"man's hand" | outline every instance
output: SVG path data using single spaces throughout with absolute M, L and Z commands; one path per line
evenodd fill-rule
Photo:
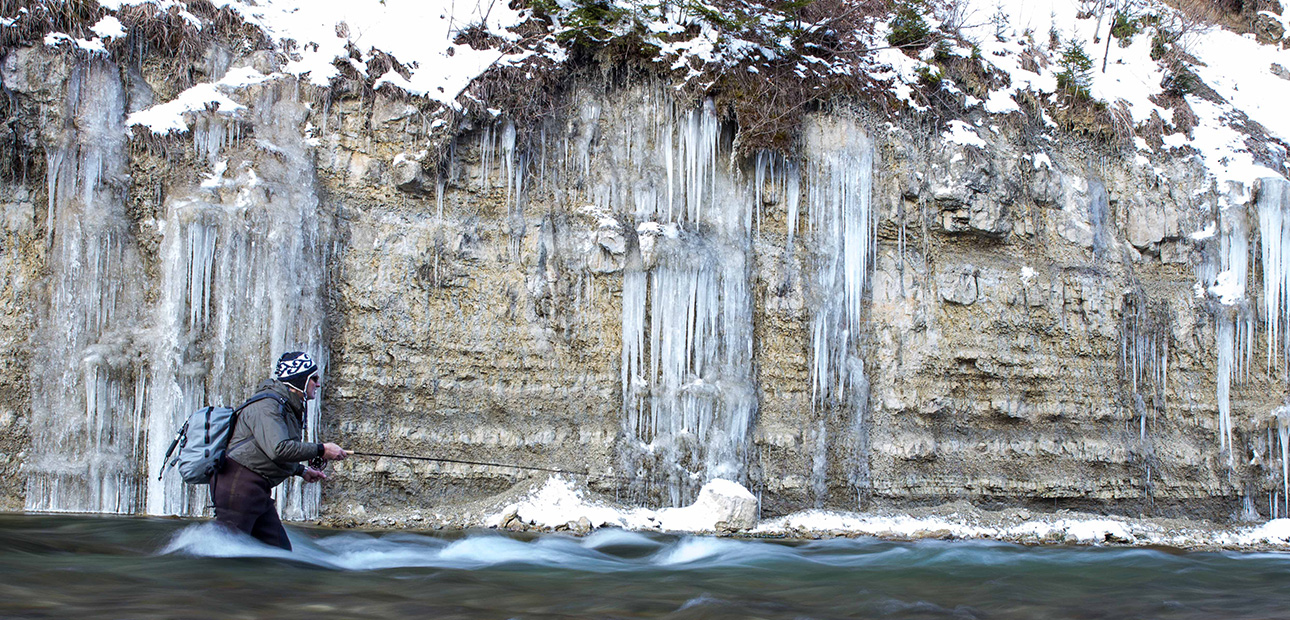
M 342 460 L 348 457 L 352 453 L 341 448 L 337 444 L 331 443 L 323 443 L 324 450 L 323 457 L 326 460 Z
M 323 472 L 317 469 L 310 467 L 306 467 L 304 472 L 302 475 L 304 482 L 311 483 L 319 481 L 327 478 L 327 475 Z

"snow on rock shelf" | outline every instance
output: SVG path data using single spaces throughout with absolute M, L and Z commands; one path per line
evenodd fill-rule
M 731 532 L 751 529 L 757 522 L 757 498 L 739 483 L 719 479 L 708 482 L 700 490 L 698 499 L 689 506 L 654 510 L 643 508 L 624 509 L 585 499 L 585 489 L 559 476 L 548 479 L 543 486 L 521 501 L 510 505 L 484 521 L 489 527 L 508 527 L 513 520 L 539 528 L 566 527 L 573 530 L 606 527 L 644 530 L 649 529 L 670 532 Z

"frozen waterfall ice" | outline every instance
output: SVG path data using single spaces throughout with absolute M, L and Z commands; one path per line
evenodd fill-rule
M 268 372 L 276 355 L 290 349 L 310 350 L 325 372 L 327 359 L 323 340 L 325 265 L 329 227 L 317 214 L 312 157 L 298 125 L 306 114 L 293 83 L 282 79 L 259 88 L 253 117 L 238 121 L 211 119 L 194 131 L 194 146 L 211 157 L 214 175 L 200 186 L 174 193 L 166 203 L 160 300 L 154 321 L 158 336 L 150 353 L 151 379 L 148 455 L 149 471 L 157 471 L 171 434 L 188 412 L 206 404 L 240 402 Z M 199 514 L 207 502 L 203 489 L 186 486 L 173 476 L 162 480 L 149 475 L 147 511 L 151 514 Z M 299 519 L 317 514 L 319 488 L 293 479 L 275 490 L 283 517 Z M 256 141 L 223 141 L 213 150 L 206 131 L 235 136 L 241 134 L 222 125 L 246 122 Z M 318 423 L 318 400 L 310 403 L 305 438 L 312 439 Z
M 749 438 L 758 405 L 753 366 L 752 247 L 767 190 L 776 192 L 785 211 L 791 249 L 799 208 L 807 211 L 809 227 L 803 235 L 803 265 L 813 308 L 810 336 L 813 399 L 843 409 L 852 421 L 842 433 L 860 434 L 868 395 L 859 345 L 866 287 L 874 253 L 875 225 L 870 206 L 873 149 L 866 135 L 851 121 L 815 125 L 810 135 L 812 156 L 801 164 L 766 152 L 754 158 L 749 175 L 729 159 L 729 139 L 710 101 L 693 110 L 681 109 L 665 96 L 646 95 L 638 101 L 633 120 L 594 142 L 581 135 L 571 135 L 577 172 L 594 177 L 588 184 L 596 207 L 627 238 L 623 263 L 621 377 L 625 442 L 619 453 L 624 471 L 638 479 L 638 490 L 674 506 L 689 502 L 703 483 L 714 478 L 746 482 Z M 846 437 L 833 438 L 820 426 L 816 445 L 824 449 L 832 442 L 865 443 Z M 600 106 L 588 103 L 578 118 L 599 119 Z M 824 478 L 813 466 L 811 479 Z M 594 149 L 597 166 L 588 164 Z
M 1282 377 L 1288 377 L 1286 364 L 1290 356 L 1290 299 L 1290 212 L 1290 186 L 1285 179 L 1271 177 L 1260 179 L 1257 203 L 1259 218 L 1264 301 L 1266 314 L 1267 336 L 1267 364 L 1269 369 L 1276 368 L 1279 360 Z
M 871 208 L 873 148 L 865 133 L 851 123 L 833 122 L 828 125 L 817 124 L 810 127 L 806 136 L 812 156 L 807 165 L 809 233 L 813 250 L 812 267 L 815 271 L 813 296 L 811 385 L 813 398 L 818 402 L 843 399 L 854 390 L 853 384 L 863 381 L 863 362 L 858 356 L 858 345 L 862 327 L 864 300 L 876 244 L 876 226 Z
M 1218 301 L 1215 319 L 1217 355 L 1216 397 L 1219 414 L 1219 430 L 1220 450 L 1226 452 L 1229 467 L 1233 466 L 1235 461 L 1231 415 L 1231 387 L 1233 383 L 1241 381 L 1248 372 L 1256 319 L 1246 303 L 1247 282 L 1249 269 L 1249 251 L 1248 226 L 1244 210 L 1238 206 L 1229 205 L 1220 210 L 1218 248 L 1217 256 L 1209 258 L 1202 266 L 1202 278 L 1212 284 L 1208 290 Z
M 625 471 L 639 474 L 640 485 L 659 485 L 661 500 L 673 505 L 687 504 L 705 481 L 717 479 L 745 481 L 748 439 L 757 403 L 753 380 L 752 299 L 749 283 L 752 224 L 752 188 L 717 160 L 724 136 L 711 102 L 695 110 L 679 110 L 670 102 L 648 99 L 642 103 L 642 117 L 660 122 L 629 125 L 628 135 L 598 155 L 605 161 L 608 178 L 597 184 L 598 204 L 629 224 L 627 256 L 623 272 L 622 373 L 625 445 L 621 455 Z M 652 244 L 647 258 L 641 251 L 643 237 Z
M 200 514 L 207 504 L 204 488 L 187 487 L 175 475 L 159 482 L 155 476 L 173 432 L 190 411 L 207 404 L 237 404 L 268 374 L 274 356 L 286 349 L 312 350 L 325 365 L 323 295 L 329 228 L 316 214 L 312 160 L 300 129 L 306 112 L 290 79 L 254 88 L 258 101 L 251 116 L 240 120 L 199 112 L 188 147 L 213 170 L 208 178 L 179 181 L 158 211 L 160 284 L 150 279 L 128 209 L 125 97 L 118 68 L 103 59 L 91 59 L 74 68 L 66 85 L 65 122 L 60 143 L 47 146 L 48 183 L 49 299 L 36 327 L 42 343 L 32 361 L 32 456 L 28 462 L 26 509 L 43 512 Z M 300 518 L 317 513 L 318 490 L 294 483 L 278 488 L 283 517 Z M 254 130 L 256 141 L 241 142 L 242 122 Z M 309 428 L 317 427 L 317 409 L 311 409 Z
M 32 366 L 32 457 L 28 464 L 26 508 L 35 511 L 130 513 L 138 507 L 140 473 L 137 466 L 144 436 L 146 368 L 137 348 L 146 337 L 141 328 L 143 269 L 125 213 L 125 151 L 124 96 L 115 64 L 94 59 L 74 69 L 66 85 L 65 120 L 60 143 L 47 146 L 48 226 L 50 283 L 48 305 L 38 319 L 38 337 L 44 345 L 36 348 Z

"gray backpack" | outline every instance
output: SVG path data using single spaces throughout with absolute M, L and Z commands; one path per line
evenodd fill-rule
M 168 467 L 177 467 L 185 483 L 197 485 L 209 484 L 214 474 L 221 467 L 225 454 L 238 446 L 228 447 L 228 443 L 236 426 L 238 413 L 251 404 L 264 399 L 274 399 L 281 405 L 285 404 L 281 397 L 271 392 L 263 392 L 255 395 L 235 409 L 224 407 L 209 406 L 192 413 L 180 428 L 165 455 L 157 480 L 161 480 Z M 237 445 L 244 443 L 253 438 L 247 438 Z

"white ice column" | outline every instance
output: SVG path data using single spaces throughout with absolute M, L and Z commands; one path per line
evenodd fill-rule
M 1286 376 L 1286 363 L 1290 355 L 1290 332 L 1287 328 L 1290 323 L 1290 185 L 1283 178 L 1260 178 L 1257 205 L 1259 217 L 1265 315 L 1267 330 L 1267 364 L 1269 369 L 1274 368 L 1280 359 L 1282 375 Z
M 150 514 L 201 514 L 208 503 L 204 487 L 187 487 L 173 473 L 159 482 L 155 476 L 174 430 L 191 410 L 209 404 L 235 406 L 251 395 L 260 382 L 269 377 L 277 356 L 288 350 L 305 350 L 325 369 L 325 261 L 331 227 L 319 211 L 311 154 L 300 131 L 304 112 L 293 84 L 285 79 L 264 89 L 253 107 L 255 144 L 222 141 L 224 150 L 210 150 L 209 141 L 194 140 L 200 154 L 209 156 L 214 174 L 199 186 L 182 188 L 166 203 L 161 291 L 155 319 L 157 336 L 152 352 L 153 388 L 150 398 L 148 508 Z M 303 519 L 318 514 L 319 487 L 292 479 L 275 491 L 284 519 Z M 311 402 L 306 440 L 317 440 L 319 408 Z
M 821 417 L 837 411 L 845 422 L 832 434 L 820 418 L 813 433 L 811 483 L 817 504 L 825 500 L 827 468 L 831 447 L 847 454 L 848 482 L 858 490 L 868 485 L 867 425 L 868 383 L 860 347 L 866 291 L 875 253 L 876 219 L 871 206 L 874 149 L 867 135 L 854 121 L 835 117 L 814 120 L 805 131 L 807 159 L 802 180 L 807 184 L 807 290 L 807 302 L 811 310 L 810 336 L 810 372 L 812 405 Z
M 1248 372 L 1255 319 L 1247 306 L 1246 297 L 1249 262 L 1249 246 L 1244 208 L 1233 206 L 1221 210 L 1219 220 L 1220 232 L 1217 275 L 1210 291 L 1219 301 L 1216 330 L 1217 360 L 1217 403 L 1219 411 L 1220 449 L 1227 452 L 1229 467 L 1234 464 L 1230 402 L 1231 385 Z
M 126 211 L 124 97 L 117 67 L 105 60 L 92 60 L 74 69 L 66 84 L 65 124 L 58 144 L 46 145 L 47 161 L 49 272 L 47 304 L 38 313 L 35 355 L 32 362 L 32 447 L 27 462 L 26 510 L 37 511 L 129 513 L 139 508 L 139 459 L 147 375 L 139 319 L 146 282 Z
M 640 103 L 640 121 L 619 129 L 624 133 L 597 153 L 603 163 L 592 168 L 603 173 L 591 190 L 600 206 L 637 225 L 639 234 L 651 230 L 648 251 L 641 253 L 642 242 L 631 244 L 623 279 L 622 381 L 625 443 L 622 449 L 623 468 L 641 475 L 641 482 L 659 490 L 664 501 L 674 505 L 690 502 L 704 482 L 716 478 L 746 482 L 748 435 L 758 406 L 752 372 L 752 298 L 748 280 L 754 193 L 746 180 L 719 164 L 718 153 L 722 148 L 720 124 L 710 101 L 696 110 L 680 110 L 648 97 Z
M 873 147 L 863 130 L 849 122 L 834 120 L 814 124 L 807 131 L 809 157 L 807 167 L 809 232 L 813 250 L 810 269 L 814 271 L 812 298 L 814 310 L 811 325 L 811 377 L 813 399 L 820 403 L 845 399 L 852 378 L 847 375 L 855 365 L 851 360 L 857 356 L 864 306 L 864 297 L 875 251 L 876 223 L 871 207 Z

